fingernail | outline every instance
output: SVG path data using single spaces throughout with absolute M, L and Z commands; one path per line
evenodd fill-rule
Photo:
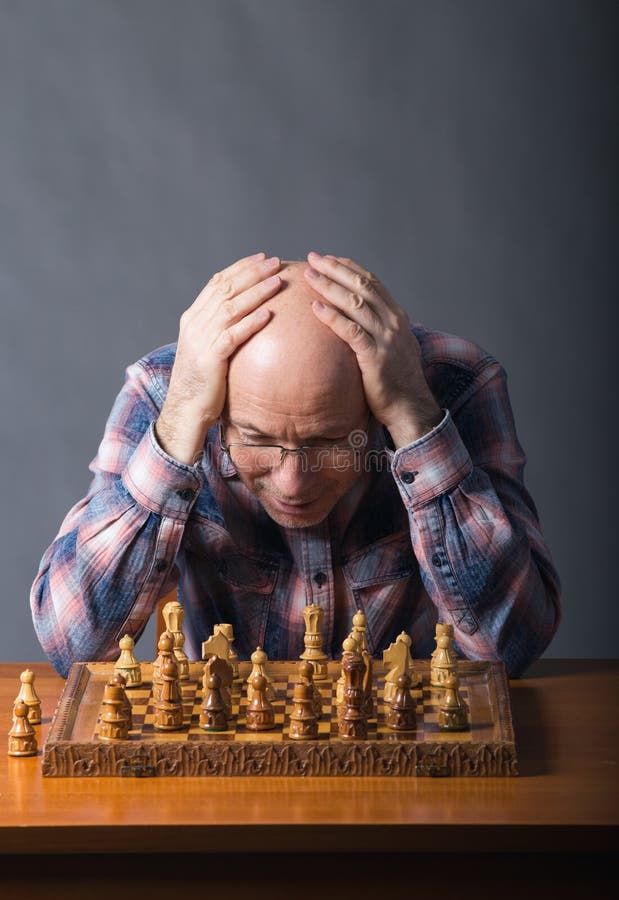
M 275 256 L 265 260 L 265 265 L 272 265 L 276 263 L 279 263 L 279 257 Z
M 320 277 L 319 273 L 315 271 L 316 270 L 310 268 L 310 269 L 305 271 L 308 277 L 313 279 L 317 279 Z
M 314 300 L 312 305 L 320 311 L 324 310 L 326 308 L 325 304 L 318 300 Z
M 257 253 L 250 257 L 253 260 L 257 260 L 264 256 L 265 255 L 264 251 L 260 251 L 262 252 Z
M 315 251 L 310 251 L 308 254 L 308 256 L 312 256 L 317 258 L 321 258 L 321 255 Z

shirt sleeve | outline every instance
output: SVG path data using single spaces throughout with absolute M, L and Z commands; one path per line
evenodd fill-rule
M 42 647 L 59 673 L 65 677 L 72 662 L 83 660 L 112 659 L 118 652 L 118 640 L 126 633 L 137 639 L 159 600 L 179 582 L 182 564 L 180 549 L 185 523 L 204 480 L 200 465 L 187 466 L 169 457 L 157 443 L 153 427 L 162 401 L 152 385 L 148 371 L 139 362 L 127 368 L 124 386 L 115 401 L 97 455 L 88 468 L 93 474 L 86 496 L 74 505 L 62 522 L 58 535 L 43 556 L 30 595 L 34 627 Z
M 542 532 L 536 507 L 524 484 L 525 455 L 518 439 L 508 393 L 506 371 L 494 360 L 478 376 L 478 384 L 465 402 L 452 413 L 446 409 L 443 420 L 425 436 L 392 453 L 392 472 L 409 516 L 412 543 L 426 590 L 436 606 L 441 621 L 453 623 L 458 646 L 464 655 L 473 659 L 504 660 L 510 676 L 518 676 L 545 651 L 560 622 L 560 581 Z

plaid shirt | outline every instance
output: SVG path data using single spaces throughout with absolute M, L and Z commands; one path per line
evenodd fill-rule
M 337 657 L 358 607 L 367 616 L 369 648 L 377 656 L 403 629 L 411 635 L 413 656 L 428 657 L 434 646 L 435 621 L 453 622 L 458 650 L 471 659 L 503 659 L 511 675 L 518 675 L 546 649 L 560 618 L 560 582 L 540 529 L 536 508 L 523 483 L 525 456 L 517 438 L 503 367 L 472 341 L 411 324 L 420 345 L 425 376 L 445 418 L 425 436 L 394 452 L 383 427 L 373 433 L 375 458 L 322 524 L 291 530 L 277 525 L 238 477 L 231 461 L 219 445 L 216 426 L 209 432 L 202 459 L 191 467 L 174 460 L 159 447 L 153 427 L 165 398 L 177 345 L 159 348 L 127 368 L 125 383 L 114 404 L 97 455 L 89 467 L 93 477 L 86 496 L 70 510 L 42 560 L 30 594 L 36 634 L 54 666 L 64 675 L 73 661 L 116 658 L 121 635 L 139 636 L 161 597 L 177 586 L 185 611 L 186 648 L 190 657 L 200 658 L 200 644 L 220 621 L 233 623 L 239 657 L 246 658 L 260 644 L 271 658 L 294 659 L 303 648 L 303 607 L 314 602 L 324 609 L 325 652 Z

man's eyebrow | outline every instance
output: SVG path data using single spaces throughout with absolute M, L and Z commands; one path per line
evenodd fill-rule
M 232 421 L 234 420 L 230 419 L 230 424 L 234 427 L 247 433 L 249 433 L 263 437 L 272 437 L 249 423 L 244 422 Z
M 251 435 L 266 438 L 275 443 L 278 440 L 271 435 L 264 432 L 250 423 L 237 421 L 230 419 L 229 422 L 232 426 L 239 430 Z M 326 435 L 312 436 L 305 439 L 314 441 L 323 439 L 331 441 L 347 436 L 344 434 L 339 434 L 335 437 Z

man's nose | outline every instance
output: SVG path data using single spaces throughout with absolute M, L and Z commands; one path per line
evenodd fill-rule
M 271 477 L 280 494 L 291 498 L 300 494 L 307 490 L 317 479 L 317 473 L 312 470 L 311 463 L 303 453 L 293 452 L 287 452 L 278 466 L 272 470 Z

